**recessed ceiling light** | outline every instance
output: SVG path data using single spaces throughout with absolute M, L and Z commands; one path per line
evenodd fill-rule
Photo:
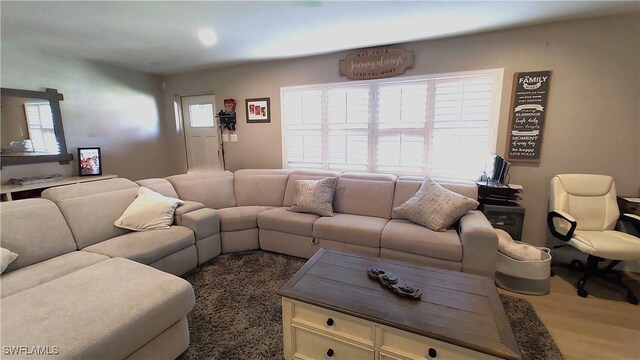
M 218 38 L 217 34 L 212 30 L 207 28 L 198 31 L 198 37 L 203 44 L 207 46 L 211 46 L 215 44 L 217 42 Z

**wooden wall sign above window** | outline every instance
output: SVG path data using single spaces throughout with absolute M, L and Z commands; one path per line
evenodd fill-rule
M 345 76 L 349 79 L 360 80 L 383 78 L 395 76 L 404 73 L 406 69 L 413 68 L 414 64 L 414 52 L 402 48 L 390 47 L 375 48 L 367 49 L 354 53 L 350 54 L 344 59 L 339 61 L 340 75 Z
M 507 138 L 506 159 L 511 162 L 519 163 L 539 163 L 543 137 L 543 129 L 547 112 L 547 105 L 550 87 L 551 71 L 523 72 L 515 73 L 513 87 L 509 131 Z

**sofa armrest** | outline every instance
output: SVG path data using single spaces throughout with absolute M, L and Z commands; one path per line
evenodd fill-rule
M 193 201 L 184 201 L 184 203 L 176 208 L 175 212 L 176 222 L 180 221 L 179 218 L 183 215 L 190 212 L 204 208 L 205 208 L 205 205 L 201 203 Z M 179 225 L 181 224 L 176 224 Z
M 181 226 L 184 226 L 192 230 L 195 234 L 196 242 L 201 239 L 204 239 L 212 235 L 219 233 L 220 227 L 219 218 L 219 214 L 217 210 L 206 208 L 202 208 L 197 210 L 189 212 L 181 216 Z
M 498 237 L 495 231 L 483 213 L 477 210 L 473 210 L 464 215 L 460 220 L 459 225 L 459 234 L 461 239 L 463 256 L 462 259 L 462 272 L 482 275 L 494 278 L 498 247 Z

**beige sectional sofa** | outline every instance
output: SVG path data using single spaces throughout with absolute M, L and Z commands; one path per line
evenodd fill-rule
M 422 177 L 398 176 L 385 174 L 347 173 L 318 170 L 249 169 L 230 172 L 185 174 L 168 177 L 164 183 L 162 179 L 152 179 L 158 184 L 172 184 L 181 199 L 199 202 L 212 209 L 217 209 L 219 215 L 222 253 L 260 249 L 306 258 L 310 257 L 321 247 L 353 252 L 369 256 L 378 256 L 494 277 L 497 249 L 497 236 L 483 214 L 478 211 L 470 211 L 452 228 L 445 232 L 436 232 L 392 215 L 392 210 L 413 196 L 420 186 Z M 334 217 L 321 217 L 311 214 L 291 212 L 287 210 L 294 202 L 294 181 L 323 179 L 327 177 L 338 177 L 334 199 Z M 472 181 L 435 179 L 444 187 L 473 199 L 477 199 L 477 187 Z
M 61 358 L 175 358 L 188 347 L 189 337 L 186 316 L 194 305 L 194 289 L 185 281 L 176 277 L 223 253 L 259 249 L 308 258 L 322 247 L 401 260 L 494 277 L 497 237 L 482 212 L 471 211 L 462 217 L 457 225 L 444 232 L 435 232 L 393 215 L 392 209 L 414 196 L 423 178 L 379 174 L 345 173 L 331 171 L 241 170 L 234 172 L 194 173 L 134 182 L 122 178 L 53 188 L 43 191 L 42 198 L 2 203 L 2 247 L 20 255 L 0 277 L 2 346 L 47 347 Z M 134 232 L 115 227 L 113 223 L 136 198 L 140 185 L 167 196 L 178 197 L 186 202 L 176 209 L 174 225 L 166 230 Z M 295 181 L 338 177 L 333 205 L 335 217 L 326 217 L 288 211 L 295 198 Z M 440 185 L 471 198 L 478 197 L 474 182 L 439 180 Z M 15 353 L 14 358 L 24 357 L 24 353 Z

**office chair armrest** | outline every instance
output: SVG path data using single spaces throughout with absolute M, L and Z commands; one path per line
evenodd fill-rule
M 575 230 L 577 226 L 577 222 L 575 218 L 565 212 L 559 210 L 555 210 L 548 213 L 547 222 L 551 233 L 555 237 L 562 241 L 566 242 L 570 240 L 573 236 Z M 556 218 L 560 218 L 570 224 L 570 228 L 566 234 L 560 233 L 555 226 L 553 220 Z
M 630 213 L 625 213 L 620 215 L 619 222 L 619 227 L 622 227 L 619 230 L 634 236 L 640 237 L 640 216 Z
M 629 213 L 623 213 L 622 215 L 621 213 L 620 220 L 621 220 L 633 222 L 639 222 L 640 220 L 640 216 L 635 214 Z

